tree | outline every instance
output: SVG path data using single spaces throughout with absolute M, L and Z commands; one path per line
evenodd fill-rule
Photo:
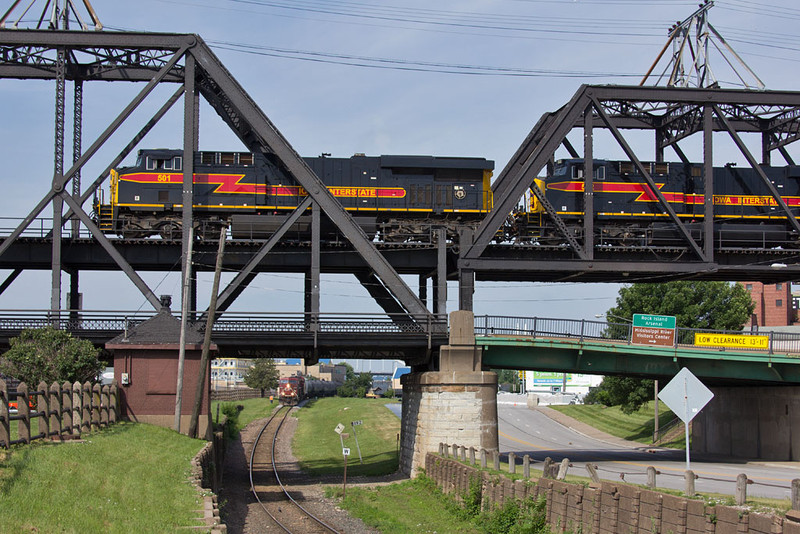
M 41 329 L 26 329 L 16 338 L 10 340 L 10 348 L 0 359 L 0 373 L 17 379 L 35 388 L 42 381 L 48 384 L 55 382 L 83 382 L 96 379 L 106 364 L 98 359 L 100 349 L 94 347 L 90 341 L 75 338 L 67 332 L 49 327 Z
M 243 378 L 246 385 L 251 388 L 260 390 L 263 398 L 265 390 L 276 388 L 279 381 L 279 372 L 272 358 L 258 358 L 245 374 Z
M 750 294 L 742 285 L 719 281 L 708 282 L 696 281 L 674 281 L 665 283 L 647 283 L 635 284 L 621 288 L 615 306 L 606 311 L 609 322 L 632 321 L 633 314 L 652 314 L 676 316 L 676 327 L 698 329 L 723 330 L 740 330 L 749 318 L 755 307 Z M 586 403 L 596 402 L 609 406 L 619 405 L 624 413 L 630 414 L 637 410 L 646 402 L 654 399 L 654 380 L 625 377 L 606 377 L 600 385 L 585 398 Z
M 337 389 L 337 395 L 341 397 L 353 397 L 364 398 L 372 385 L 372 373 L 361 373 L 357 374 L 353 373 L 352 377 L 347 379 L 344 384 Z

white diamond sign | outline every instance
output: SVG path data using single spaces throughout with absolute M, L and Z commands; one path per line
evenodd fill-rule
M 685 367 L 658 393 L 658 398 L 666 404 L 685 424 L 686 470 L 690 469 L 689 423 L 714 396 L 712 392 L 696 377 Z
M 685 366 L 658 394 L 658 398 L 662 401 L 685 423 L 689 423 L 709 401 L 713 398 L 714 394 L 694 375 Z

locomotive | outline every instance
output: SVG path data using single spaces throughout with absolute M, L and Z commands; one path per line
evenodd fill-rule
M 315 157 L 303 159 L 370 237 L 386 241 L 403 241 L 424 236 L 433 222 L 448 229 L 452 237 L 462 225 L 476 225 L 492 207 L 490 180 L 494 163 L 483 158 L 459 158 L 424 156 L 385 156 L 373 157 L 357 154 L 350 158 Z M 197 231 L 203 238 L 217 236 L 222 225 L 230 225 L 233 238 L 261 238 L 271 236 L 286 216 L 309 195 L 266 154 L 234 152 L 196 152 L 194 156 L 194 209 Z M 111 170 L 110 203 L 96 202 L 95 209 L 98 225 L 103 232 L 129 238 L 142 238 L 159 235 L 165 239 L 180 238 L 182 219 L 183 150 L 148 149 L 139 151 L 135 165 Z M 310 216 L 304 214 L 285 237 L 308 238 Z M 336 230 L 328 223 L 322 234 L 329 237 Z
M 685 244 L 680 233 L 635 165 L 628 161 L 593 160 L 593 200 L 595 215 L 595 243 L 601 246 L 680 246 Z M 740 168 L 729 164 L 713 169 L 714 238 L 716 247 L 761 248 L 797 246 L 799 237 L 764 183 L 752 167 Z M 659 162 L 643 163 L 659 190 L 696 241 L 702 241 L 704 212 L 704 180 L 702 164 L 690 163 Z M 582 236 L 584 212 L 584 159 L 566 159 L 555 162 L 551 176 L 536 179 L 537 184 L 560 217 L 575 236 Z M 564 240 L 534 194 L 528 194 L 527 209 L 517 210 L 507 221 L 505 233 L 508 239 L 534 241 L 540 244 L 561 244 Z M 761 166 L 762 170 L 779 192 L 795 218 L 800 211 L 800 166 L 777 167 Z
M 279 402 L 283 404 L 292 406 L 296 405 L 303 400 L 310 397 L 331 396 L 335 394 L 338 386 L 336 383 L 322 380 L 306 380 L 302 375 L 292 375 L 292 376 L 280 378 L 278 389 Z

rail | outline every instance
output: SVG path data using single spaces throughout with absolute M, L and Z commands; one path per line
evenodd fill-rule
M 629 323 L 619 323 L 602 321 L 531 317 L 497 316 L 475 316 L 475 336 L 522 336 L 534 338 L 567 338 L 582 341 L 599 341 L 604 342 L 614 341 L 632 344 L 633 325 Z M 745 347 L 729 348 L 721 347 L 701 347 L 707 350 L 746 352 L 773 354 L 800 355 L 800 333 L 766 331 L 748 332 L 729 330 L 713 330 L 684 328 L 678 327 L 675 332 L 673 348 L 702 348 L 695 345 L 695 334 L 709 333 L 735 336 L 754 335 L 768 337 L 768 344 L 765 348 Z
M 222 318 L 215 320 L 213 335 L 228 335 L 244 337 L 268 334 L 409 334 L 428 335 L 432 333 L 447 334 L 447 322 L 445 316 L 420 316 L 373 314 L 319 313 L 226 312 Z M 78 334 L 125 332 L 155 315 L 155 312 L 60 310 L 0 310 L 0 332 L 13 333 L 28 329 L 44 328 L 48 326 Z M 193 322 L 203 327 L 205 323 L 201 311 L 189 313 L 197 319 Z

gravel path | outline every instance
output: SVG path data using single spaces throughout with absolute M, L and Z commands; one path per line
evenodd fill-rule
M 273 522 L 262 510 L 250 490 L 248 463 L 253 443 L 266 420 L 262 419 L 253 422 L 243 429 L 238 440 L 230 442 L 225 460 L 222 483 L 219 492 L 222 518 L 230 534 L 252 534 L 277 531 Z M 314 479 L 301 472 L 291 450 L 291 442 L 297 423 L 297 418 L 288 417 L 277 444 L 277 460 L 281 465 L 281 480 L 290 489 L 291 495 L 310 511 L 341 532 L 357 534 L 379 534 L 379 531 L 369 528 L 358 519 L 350 516 L 347 512 L 338 507 L 338 500 L 324 498 L 324 485 L 341 485 L 342 477 L 330 476 Z M 348 478 L 348 486 L 375 486 L 405 480 L 403 476 L 395 474 L 384 477 L 362 477 Z

